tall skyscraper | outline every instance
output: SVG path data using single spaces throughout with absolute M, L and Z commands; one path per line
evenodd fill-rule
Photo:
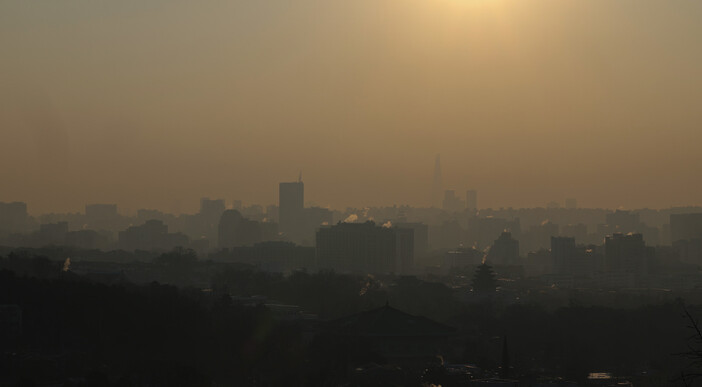
M 434 174 L 433 180 L 432 195 L 432 206 L 439 208 L 443 207 L 442 206 L 442 199 L 443 193 L 442 178 L 440 160 L 440 155 L 436 155 Z
M 331 269 L 344 273 L 370 273 L 374 274 L 387 273 L 409 274 L 412 269 L 414 258 L 414 231 L 410 228 L 401 228 L 377 226 L 373 221 L 362 223 L 342 223 L 332 226 L 323 226 L 316 233 L 316 243 L 318 266 L 323 269 Z
M 470 212 L 474 212 L 478 210 L 477 203 L 477 191 L 475 190 L 468 190 L 466 193 L 466 207 Z
M 279 217 L 280 231 L 294 241 L 301 235 L 297 235 L 302 231 L 304 220 L 304 184 L 300 178 L 297 182 L 284 182 L 279 184 Z
M 195 235 L 204 236 L 211 242 L 213 246 L 217 245 L 218 232 L 217 231 L 220 218 L 226 209 L 226 204 L 224 199 L 210 199 L 205 197 L 200 199 L 200 211 L 194 223 L 194 227 Z
M 553 271 L 557 274 L 573 274 L 573 261 L 577 259 L 575 238 L 569 237 L 563 237 L 551 236 L 551 254 L 553 265 Z
M 420 257 L 424 257 L 424 255 L 428 253 L 429 249 L 428 240 L 428 225 L 421 223 L 393 223 L 393 227 L 400 229 L 409 229 L 413 230 L 414 238 L 414 252 L 415 256 Z

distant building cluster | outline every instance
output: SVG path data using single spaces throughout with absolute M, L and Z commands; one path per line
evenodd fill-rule
M 402 228 L 379 226 L 371 221 L 363 223 L 342 223 L 332 226 L 322 227 L 317 233 L 317 261 L 319 268 L 330 269 L 348 273 L 386 273 L 409 274 L 413 272 L 414 249 L 414 230 L 410 228 Z
M 84 213 L 29 215 L 27 205 L 21 202 L 0 203 L 0 246 L 37 248 L 51 246 L 65 246 L 89 251 L 166 252 L 176 249 L 192 249 L 200 259 L 254 265 L 269 271 L 287 272 L 298 270 L 332 270 L 343 273 L 398 274 L 446 273 L 486 262 L 493 266 L 518 268 L 523 275 L 562 286 L 690 288 L 702 284 L 702 276 L 695 267 L 702 265 L 702 208 L 692 207 L 657 210 L 613 210 L 580 208 L 575 198 L 566 198 L 563 205 L 553 202 L 539 208 L 479 208 L 477 190 L 467 190 L 464 196 L 454 190 L 443 190 L 440 161 L 437 155 L 433 185 L 433 204 L 427 208 L 405 206 L 352 208 L 341 211 L 305 205 L 305 187 L 301 177 L 296 181 L 279 183 L 277 205 L 247 205 L 236 199 L 228 206 L 224 199 L 201 198 L 198 213 L 175 215 L 149 209 L 139 209 L 134 217 L 120 214 L 117 204 L 87 204 Z

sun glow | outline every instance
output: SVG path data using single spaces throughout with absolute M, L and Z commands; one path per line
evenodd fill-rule
M 417 42 L 421 43 L 430 40 L 432 45 L 439 50 L 450 50 L 456 52 L 468 50 L 475 53 L 490 49 L 501 48 L 505 53 L 513 51 L 523 33 L 528 32 L 521 30 L 516 16 L 533 11 L 522 4 L 505 0 L 437 0 L 432 2 L 420 1 L 415 1 L 410 4 L 414 9 L 412 20 L 398 20 L 397 24 L 404 24 L 411 36 L 417 36 Z

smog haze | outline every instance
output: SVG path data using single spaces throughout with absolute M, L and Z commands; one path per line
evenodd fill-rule
M 308 201 L 320 206 L 429 205 L 435 154 L 441 154 L 444 187 L 480 190 L 483 207 L 533 207 L 575 196 L 583 207 L 634 208 L 700 204 L 702 95 L 701 2 L 695 1 L 658 2 L 644 1 L 363 0 L 342 2 L 318 0 L 94 2 L 68 1 L 7 1 L 0 3 L 0 126 L 3 139 L 0 154 L 4 201 L 28 201 L 33 213 L 79 211 L 88 202 L 114 202 L 127 209 L 154 208 L 175 212 L 194 212 L 201 195 L 249 202 L 276 203 L 278 181 L 295 181 L 301 170 L 308 186 Z

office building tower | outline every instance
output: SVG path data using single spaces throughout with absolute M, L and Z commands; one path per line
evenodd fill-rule
M 622 233 L 637 232 L 641 231 L 640 215 L 638 213 L 624 210 L 617 210 L 614 212 L 606 215 L 606 222 L 610 229 L 611 230 L 615 230 Z
M 551 256 L 553 264 L 553 272 L 556 274 L 573 274 L 574 271 L 573 264 L 576 259 L 576 249 L 575 238 L 569 237 L 561 237 L 551 236 Z
M 429 229 L 427 224 L 421 223 L 393 223 L 393 228 L 404 229 L 409 229 L 413 230 L 414 246 L 414 253 L 415 257 L 422 257 L 429 252 L 428 238 L 429 234 Z
M 605 238 L 605 271 L 609 272 L 633 274 L 645 274 L 647 270 L 646 264 L 648 252 L 642 234 L 629 233 L 629 234 L 615 233 Z
M 336 225 L 321 227 L 316 234 L 316 243 L 318 266 L 322 269 L 329 269 L 346 273 L 376 274 L 395 273 L 409 273 L 413 265 L 414 255 L 414 234 L 412 229 L 402 229 L 377 226 L 373 221 L 362 223 L 340 223 Z
M 300 180 L 296 182 L 284 182 L 279 184 L 279 202 L 278 211 L 280 231 L 292 241 L 296 241 L 304 237 L 302 229 L 304 225 L 304 183 Z

